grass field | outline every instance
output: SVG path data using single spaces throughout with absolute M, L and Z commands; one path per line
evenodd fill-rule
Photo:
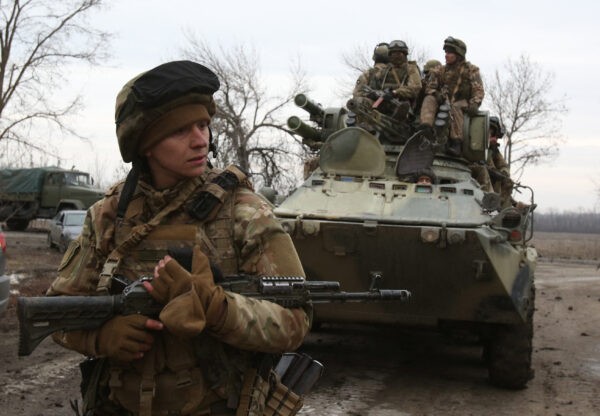
M 535 232 L 534 237 L 531 243 L 537 250 L 539 255 L 543 258 L 551 259 L 556 258 L 567 258 L 581 260 L 600 260 L 600 234 L 561 233 L 545 232 Z

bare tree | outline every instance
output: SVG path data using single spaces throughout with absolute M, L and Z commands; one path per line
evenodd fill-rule
M 68 81 L 68 74 L 63 72 L 65 65 L 78 62 L 93 64 L 100 58 L 105 58 L 105 47 L 108 41 L 108 34 L 94 29 L 86 20 L 91 11 L 100 7 L 104 0 L 64 0 L 51 2 L 42 0 L 13 0 L 0 3 L 1 20 L 0 35 L 0 141 L 9 146 L 11 160 L 20 155 L 26 159 L 31 152 L 49 153 L 46 143 L 54 131 L 79 137 L 68 125 L 67 118 L 81 107 L 80 97 L 66 98 L 61 94 Z M 44 132 L 44 137 L 40 139 L 35 137 Z M 0 153 L 0 158 L 7 155 Z
M 278 93 L 274 93 L 275 88 L 266 88 L 260 72 L 260 60 L 255 51 L 242 44 L 226 49 L 219 47 L 215 48 L 188 32 L 187 37 L 189 44 L 182 51 L 185 58 L 204 64 L 216 73 L 221 83 L 221 88 L 215 95 L 217 112 L 211 123 L 213 138 L 216 148 L 216 159 L 219 166 L 226 166 L 233 163 L 237 164 L 250 173 L 255 186 L 269 186 L 284 192 L 296 186 L 301 175 L 302 159 L 306 157 L 306 151 L 301 144 L 301 140 L 292 135 L 285 125 L 283 111 L 297 94 L 306 90 L 303 72 L 298 65 L 293 69 L 289 87 Z
M 508 60 L 502 70 L 496 70 L 493 77 L 485 80 L 486 101 L 491 113 L 499 117 L 506 129 L 506 145 L 504 151 L 504 156 L 512 171 L 514 177 L 519 178 L 527 166 L 550 160 L 558 155 L 559 150 L 558 146 L 563 139 L 560 132 L 562 117 L 567 111 L 565 96 L 556 98 L 551 94 L 554 84 L 554 74 L 543 69 L 541 65 L 531 60 L 527 55 L 523 54 L 517 60 Z

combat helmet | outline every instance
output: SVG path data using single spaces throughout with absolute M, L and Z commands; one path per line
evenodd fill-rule
M 382 42 L 384 43 L 379 43 L 374 49 L 373 56 L 372 60 L 376 63 L 388 63 L 389 61 L 389 47 L 388 43 Z
M 442 66 L 441 62 L 437 60 L 428 60 L 424 66 L 423 71 L 426 74 L 433 69 L 437 67 Z
M 212 95 L 220 88 L 218 77 L 211 70 L 200 64 L 189 61 L 173 61 L 158 66 L 137 76 L 125 84 L 117 96 L 115 112 L 116 133 L 122 158 L 126 163 L 137 160 L 142 149 L 146 149 L 183 126 L 199 119 L 202 115 L 212 117 L 217 110 Z
M 503 137 L 505 133 L 505 129 L 500 120 L 497 116 L 490 116 L 489 119 L 489 126 L 490 130 L 493 130 L 495 134 L 493 135 L 498 139 L 499 139 Z
M 466 55 L 467 49 L 467 45 L 461 40 L 453 37 L 449 36 L 444 40 L 444 44 L 443 51 L 454 53 L 464 59 Z
M 406 55 L 408 55 L 409 50 L 407 45 L 404 41 L 400 40 L 394 40 L 389 43 L 389 51 L 391 52 L 400 50 L 402 52 Z

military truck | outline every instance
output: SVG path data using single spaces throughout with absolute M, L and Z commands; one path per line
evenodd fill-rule
M 75 170 L 67 170 L 56 167 L 42 167 L 38 168 L 18 169 L 5 169 L 0 171 L 0 221 L 5 221 L 7 226 L 13 230 L 25 230 L 33 218 L 51 218 L 59 211 L 65 209 L 86 209 L 103 196 L 104 192 L 93 185 L 93 181 L 88 173 Z
M 498 194 L 483 191 L 471 174 L 470 166 L 486 160 L 488 140 L 488 113 L 481 110 L 475 117 L 465 116 L 462 156 L 449 156 L 444 150 L 448 132 L 448 106 L 441 106 L 433 132 L 419 129 L 416 121 L 398 120 L 360 106 L 352 99 L 345 108 L 324 108 L 300 94 L 295 103 L 310 113 L 310 119 L 318 125 L 314 128 L 295 116 L 288 120 L 289 129 L 302 136 L 305 143 L 318 151 L 318 166 L 295 191 L 276 207 L 275 214 L 292 238 L 309 280 L 339 280 L 346 290 L 363 291 L 376 284 L 382 289 L 405 288 L 412 292 L 411 303 L 315 305 L 314 325 L 325 323 L 379 324 L 426 327 L 453 334 L 474 335 L 483 345 L 491 383 L 508 388 L 523 388 L 533 375 L 531 364 L 534 300 L 534 274 L 538 253 L 526 243 L 533 237 L 533 192 L 530 188 L 515 184 L 520 190 L 528 192 L 531 202 L 522 209 L 510 206 L 501 210 Z M 356 119 L 366 120 L 365 128 L 357 127 Z M 419 176 L 429 177 L 429 181 L 419 182 Z

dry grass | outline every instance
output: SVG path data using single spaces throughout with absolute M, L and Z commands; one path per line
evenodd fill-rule
M 535 232 L 534 237 L 531 243 L 537 250 L 539 255 L 546 258 L 566 258 L 582 260 L 600 260 L 600 234 L 557 233 L 547 232 Z

